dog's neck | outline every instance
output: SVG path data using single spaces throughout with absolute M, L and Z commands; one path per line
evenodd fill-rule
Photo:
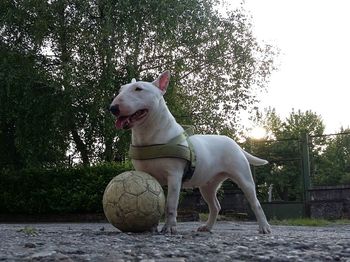
M 173 116 L 170 112 L 167 106 L 163 97 L 159 101 L 159 106 L 149 111 L 149 115 L 145 122 L 139 125 L 132 128 L 132 144 L 136 146 L 143 146 L 157 144 L 165 144 L 173 138 L 183 132 L 183 128 L 178 124 Z

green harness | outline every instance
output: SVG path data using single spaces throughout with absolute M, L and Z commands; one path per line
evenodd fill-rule
M 147 160 L 159 158 L 178 158 L 183 159 L 187 161 L 182 180 L 183 182 L 190 179 L 193 175 L 195 169 L 196 161 L 196 157 L 194 149 L 192 144 L 188 139 L 193 133 L 192 128 L 187 128 L 184 132 L 172 139 L 166 144 L 160 144 L 145 146 L 135 146 L 130 143 L 129 154 L 130 158 L 136 160 Z M 187 140 L 188 146 L 181 145 L 181 143 Z

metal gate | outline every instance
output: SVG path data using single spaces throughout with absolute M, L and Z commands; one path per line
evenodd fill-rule
M 308 192 L 310 185 L 309 173 L 310 165 L 308 158 L 309 152 L 309 139 L 308 135 L 304 134 L 297 138 L 293 138 L 277 140 L 253 140 L 249 141 L 249 146 L 248 150 L 254 154 L 269 161 L 268 165 L 261 167 L 251 167 L 256 184 L 257 194 L 266 215 L 269 219 L 274 218 L 279 219 L 303 217 L 308 215 L 308 208 L 307 204 L 309 199 Z

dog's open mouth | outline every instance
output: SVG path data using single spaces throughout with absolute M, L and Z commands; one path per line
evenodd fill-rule
M 128 116 L 119 116 L 116 121 L 115 124 L 116 128 L 121 129 L 128 129 L 132 127 L 134 123 L 142 119 L 147 115 L 148 111 L 147 109 L 142 109 L 137 111 L 133 114 Z

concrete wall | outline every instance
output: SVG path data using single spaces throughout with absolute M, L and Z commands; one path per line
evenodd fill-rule
M 345 185 L 343 186 L 330 186 L 316 187 L 310 190 L 309 189 L 311 199 L 310 206 L 310 216 L 313 218 L 338 219 L 345 218 L 350 219 L 350 185 Z

